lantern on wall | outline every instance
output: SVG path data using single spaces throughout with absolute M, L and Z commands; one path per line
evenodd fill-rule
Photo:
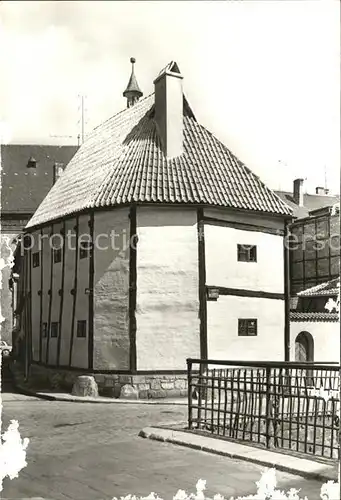
M 207 299 L 211 301 L 217 301 L 219 297 L 219 288 L 214 288 L 212 287 L 207 289 Z

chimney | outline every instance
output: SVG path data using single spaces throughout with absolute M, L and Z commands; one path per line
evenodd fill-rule
M 329 191 L 330 190 L 322 187 L 316 187 L 316 194 L 319 195 L 328 195 Z
M 183 78 L 176 63 L 171 61 L 160 73 L 154 82 L 155 90 L 155 119 L 157 128 L 161 141 L 164 154 L 168 158 L 172 158 L 180 156 L 183 152 L 183 97 L 182 82 Z
M 302 179 L 295 179 L 293 185 L 293 195 L 294 201 L 297 205 L 301 207 L 304 205 L 303 196 L 303 184 L 304 180 Z
M 62 163 L 55 163 L 53 169 L 53 183 L 54 185 L 63 173 L 64 171 L 64 164 Z

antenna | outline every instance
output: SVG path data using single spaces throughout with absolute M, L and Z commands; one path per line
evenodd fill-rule
M 286 169 L 287 165 L 288 164 L 284 161 L 280 159 L 279 158 L 278 163 L 281 169 L 282 166 L 284 166 L 284 169 Z M 281 191 L 281 172 L 279 173 L 278 182 L 278 190 Z
M 72 138 L 75 136 L 67 135 L 56 135 L 50 134 L 50 137 L 57 138 Z
M 87 123 L 85 119 L 85 107 L 84 107 L 86 95 L 77 95 L 80 100 L 80 106 L 78 107 L 78 111 L 80 111 L 80 117 L 77 122 L 77 127 L 80 123 L 81 129 L 77 136 L 73 135 L 56 135 L 50 134 L 50 137 L 62 139 L 62 138 L 66 139 L 73 139 L 77 138 L 77 145 L 80 146 L 80 144 L 84 142 L 85 134 L 85 124 Z
M 54 138 L 58 138 L 62 139 L 60 138 L 74 139 L 75 137 L 76 136 L 66 135 L 56 135 L 50 134 L 50 137 Z M 80 143 L 80 136 L 78 133 L 77 140 L 78 144 L 77 144 L 79 147 Z
M 85 103 L 86 95 L 79 95 L 80 103 L 79 112 L 80 110 L 80 119 L 78 120 L 78 124 L 80 124 L 80 134 L 78 134 L 78 141 L 84 142 L 85 132 L 85 109 L 84 105 Z
M 327 169 L 325 164 L 324 167 L 324 183 L 325 193 L 327 189 Z

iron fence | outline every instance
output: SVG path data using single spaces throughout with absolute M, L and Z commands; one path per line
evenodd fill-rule
M 340 424 L 340 366 L 336 364 L 306 363 L 296 363 L 221 361 L 187 359 L 188 375 L 188 426 L 190 430 L 205 431 L 215 435 L 242 441 L 257 443 L 268 448 L 280 448 L 335 459 L 339 458 Z

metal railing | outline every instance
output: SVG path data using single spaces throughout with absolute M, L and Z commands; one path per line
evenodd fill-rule
M 340 366 L 336 363 L 254 362 L 204 360 L 197 359 L 187 359 L 188 377 L 188 429 L 194 430 L 245 442 L 251 442 L 271 448 L 280 448 L 335 459 L 339 458 L 340 424 Z

